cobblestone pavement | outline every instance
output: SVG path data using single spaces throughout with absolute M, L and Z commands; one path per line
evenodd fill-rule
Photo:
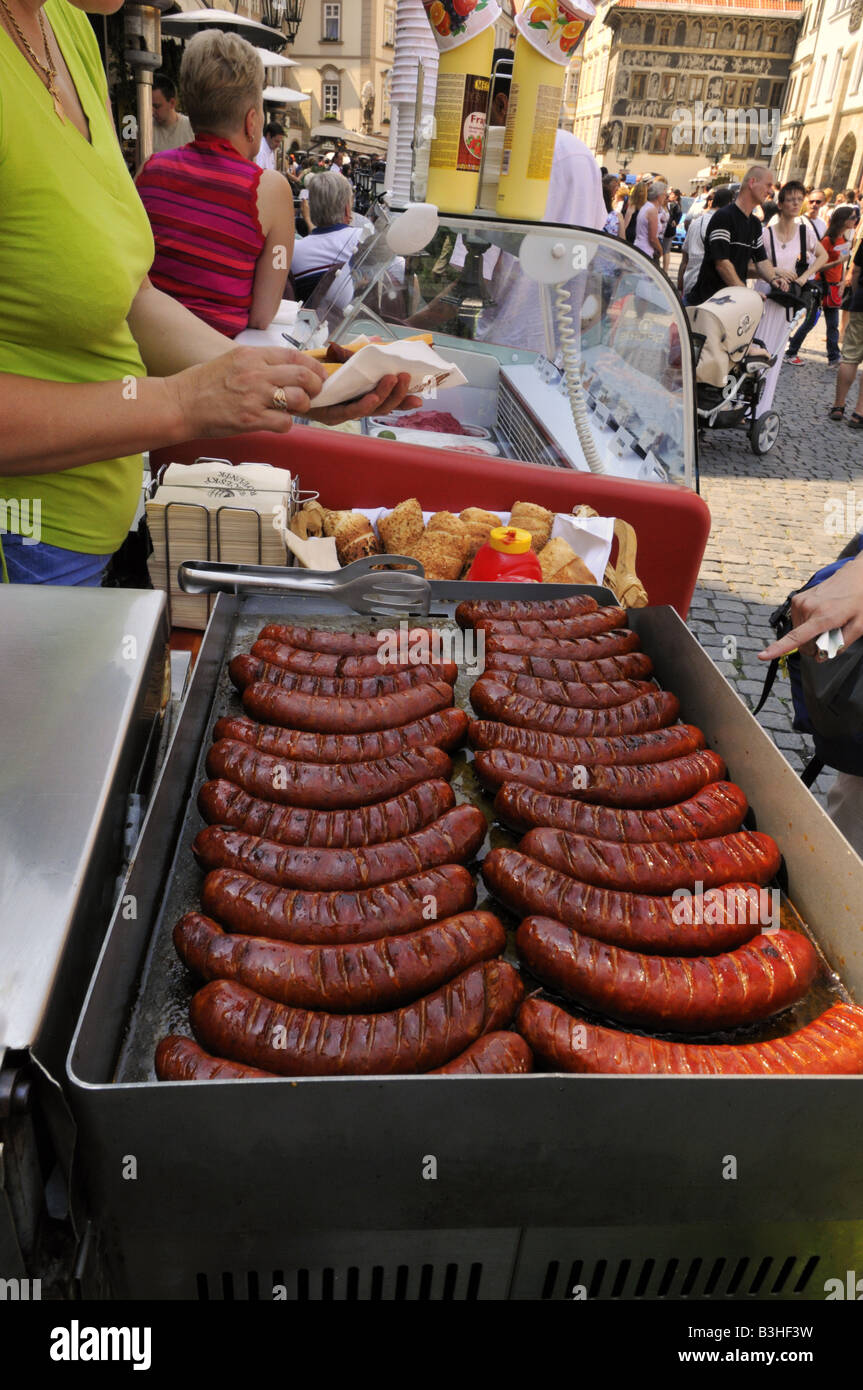
M 854 516 L 858 505 L 863 526 L 863 438 L 844 425 L 830 422 L 826 416 L 835 390 L 835 369 L 827 367 L 823 328 L 819 325 L 808 337 L 803 348 L 804 365 L 783 364 L 774 405 L 782 420 L 781 438 L 765 458 L 755 457 L 742 430 L 707 433 L 700 454 L 701 492 L 712 512 L 712 528 L 689 618 L 690 628 L 751 709 L 758 702 L 766 669 L 755 655 L 773 636 L 767 617 L 792 589 L 802 586 L 816 569 L 836 558 L 857 525 L 839 531 L 832 517 Z M 758 720 L 798 772 L 812 756 L 811 740 L 791 729 L 791 706 L 788 682 L 780 675 Z M 822 801 L 832 774 L 823 772 L 813 789 Z

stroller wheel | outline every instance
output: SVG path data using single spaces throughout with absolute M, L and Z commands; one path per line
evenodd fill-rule
M 752 450 L 758 456 L 764 455 L 772 449 L 777 441 L 780 429 L 780 416 L 775 412 L 768 412 L 755 420 L 749 430 L 749 439 Z

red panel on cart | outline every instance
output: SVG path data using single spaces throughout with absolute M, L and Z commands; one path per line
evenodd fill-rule
M 252 460 L 290 469 L 298 478 L 302 488 L 319 491 L 323 505 L 333 509 L 391 506 L 415 495 L 425 510 L 449 510 L 457 513 L 469 506 L 507 512 L 516 500 L 532 502 L 562 513 L 583 502 L 602 514 L 623 518 L 635 528 L 638 543 L 637 570 L 652 605 L 673 605 L 685 618 L 710 530 L 710 514 L 705 502 L 693 491 L 676 485 L 648 483 L 430 448 L 297 425 L 286 436 L 262 432 L 222 439 L 200 439 L 150 452 L 152 472 L 171 462 L 191 463 L 199 456 L 221 457 L 236 463 Z

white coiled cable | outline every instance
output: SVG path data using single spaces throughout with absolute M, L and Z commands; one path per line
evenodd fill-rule
M 555 312 L 563 364 L 563 372 L 574 423 L 587 465 L 591 472 L 598 474 L 606 474 L 607 470 L 599 454 L 590 424 L 582 381 L 582 362 L 578 346 L 578 336 L 576 332 L 571 298 L 565 282 L 555 285 Z

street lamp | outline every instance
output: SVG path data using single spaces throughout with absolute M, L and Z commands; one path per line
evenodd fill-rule
M 287 34 L 287 42 L 294 43 L 303 15 L 305 0 L 263 0 L 262 11 L 264 22 L 276 28 L 284 27 Z

